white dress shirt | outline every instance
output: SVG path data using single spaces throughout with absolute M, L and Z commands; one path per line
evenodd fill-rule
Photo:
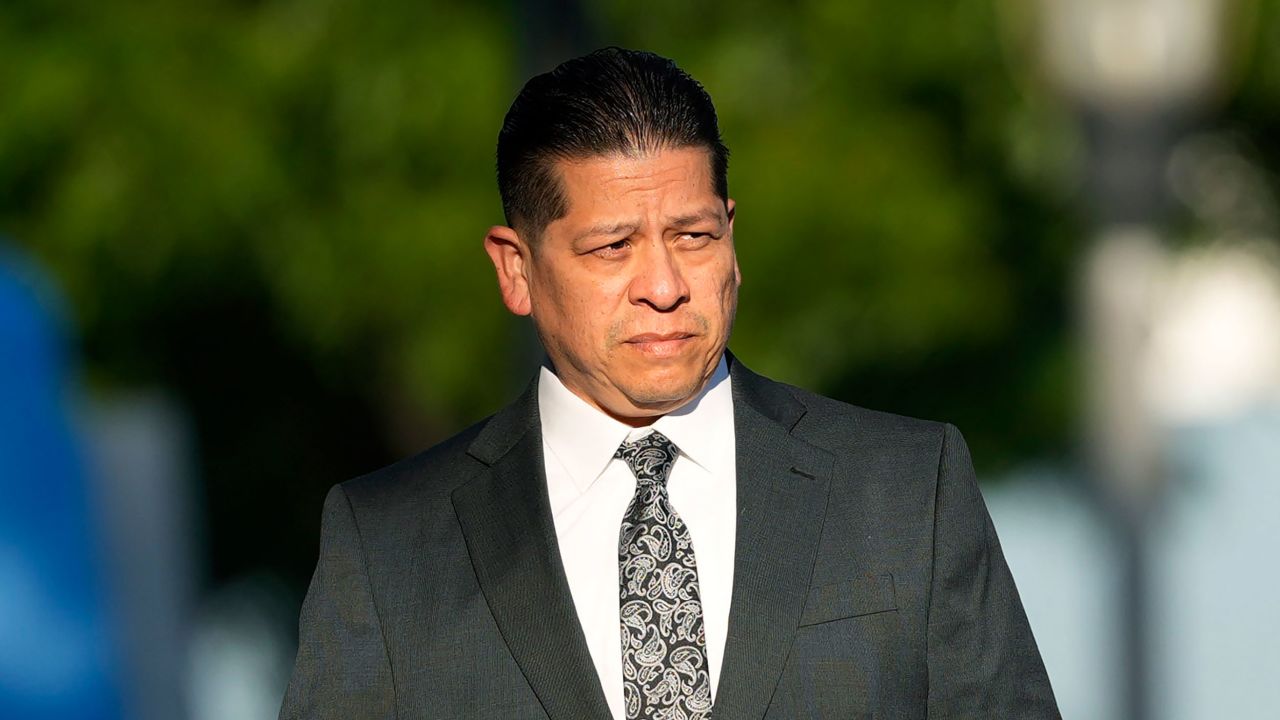
M 701 396 L 645 428 L 632 428 L 604 414 L 568 390 L 550 370 L 543 366 L 539 377 L 538 398 L 548 491 L 560 553 L 579 621 L 612 714 L 616 720 L 624 720 L 618 543 L 622 518 L 636 488 L 636 479 L 624 461 L 612 457 L 620 444 L 658 430 L 681 450 L 667 482 L 671 503 L 688 528 L 692 538 L 703 610 L 709 676 L 714 699 L 725 645 L 732 590 L 736 520 L 736 463 L 732 397 L 726 361 L 722 358 Z

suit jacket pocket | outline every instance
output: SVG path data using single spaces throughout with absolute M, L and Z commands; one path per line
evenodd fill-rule
M 846 618 L 897 610 L 892 574 L 863 575 L 844 581 L 824 585 L 811 589 L 800 622 L 801 626 L 818 624 Z

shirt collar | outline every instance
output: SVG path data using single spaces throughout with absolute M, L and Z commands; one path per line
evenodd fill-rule
M 678 447 L 683 455 L 712 473 L 718 473 L 729 469 L 722 466 L 724 458 L 733 456 L 733 406 L 727 364 L 723 354 L 715 371 L 701 393 L 694 400 L 678 409 L 661 417 L 652 425 L 653 429 L 662 433 Z
M 691 460 L 711 472 L 724 472 L 720 458 L 731 457 L 732 434 L 733 410 L 727 364 L 723 354 L 712 376 L 698 397 L 675 411 L 661 417 L 649 428 L 632 428 L 603 413 L 570 391 L 545 364 L 539 372 L 538 401 L 544 443 L 562 464 L 579 492 L 585 492 L 604 471 L 622 442 L 644 436 L 653 430 L 663 433 Z

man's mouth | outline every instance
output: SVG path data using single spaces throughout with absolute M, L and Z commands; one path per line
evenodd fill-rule
M 629 337 L 623 342 L 646 354 L 657 356 L 665 356 L 677 353 L 696 335 L 688 332 L 673 332 L 669 333 L 645 333 Z

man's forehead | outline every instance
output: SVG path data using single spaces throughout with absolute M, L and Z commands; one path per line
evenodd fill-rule
M 626 204 L 631 196 L 648 193 L 662 196 L 671 207 L 672 220 L 700 216 L 719 208 L 718 216 L 723 215 L 723 201 L 717 194 L 712 173 L 710 152 L 702 148 L 692 147 L 666 150 L 634 155 L 619 153 L 553 161 L 553 167 L 570 211 L 588 209 L 594 214 L 606 211 L 615 203 Z
M 591 182 L 625 180 L 662 174 L 692 175 L 700 179 L 704 176 L 710 178 L 712 174 L 712 156 L 709 149 L 697 146 L 683 147 L 664 147 L 640 151 L 613 152 L 554 159 L 552 166 L 560 177 L 585 180 Z

